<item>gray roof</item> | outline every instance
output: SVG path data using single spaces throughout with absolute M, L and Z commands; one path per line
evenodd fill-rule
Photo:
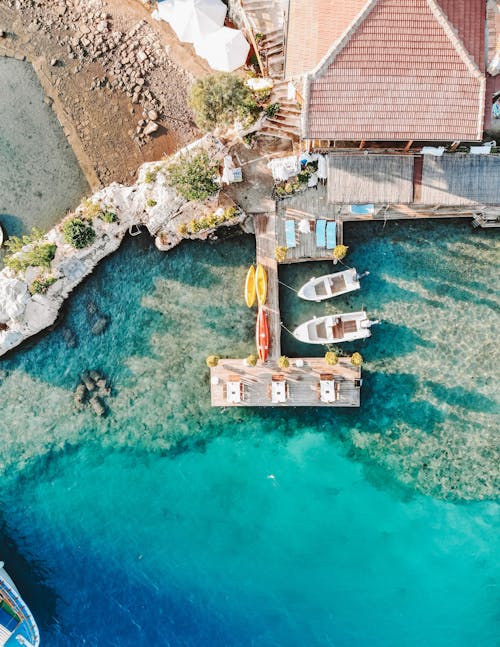
M 423 166 L 421 203 L 428 205 L 500 204 L 500 157 L 492 155 L 480 155 L 458 154 L 454 153 L 437 157 L 425 156 Z
M 328 192 L 328 200 L 332 203 L 363 204 L 368 203 L 411 203 L 413 199 L 413 167 L 414 159 L 412 155 L 356 154 L 339 154 L 331 153 L 329 157 Z

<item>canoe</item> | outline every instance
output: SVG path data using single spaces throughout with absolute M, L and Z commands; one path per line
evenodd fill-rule
M 321 276 L 317 278 L 313 277 L 306 283 L 302 286 L 298 292 L 298 296 L 303 299 L 317 302 L 347 293 L 361 288 L 359 278 L 355 268 L 339 272 Z
M 1 224 L 0 226 L 0 248 L 3 244 L 4 240 L 4 234 Z
M 264 305 L 266 301 L 267 293 L 267 274 L 265 268 L 260 264 L 258 264 L 256 272 L 256 285 L 257 299 L 260 306 Z
M 372 325 L 379 323 L 379 321 L 372 321 L 368 319 L 365 311 L 339 314 L 320 317 L 307 321 L 296 328 L 293 333 L 294 337 L 300 341 L 312 344 L 327 344 L 347 342 L 359 339 L 368 338 L 371 334 L 370 329 Z
M 256 327 L 256 342 L 259 358 L 263 363 L 267 360 L 269 352 L 269 345 L 270 341 L 269 334 L 269 329 L 267 315 L 263 308 L 259 308 Z
M 245 288 L 245 300 L 248 307 L 250 308 L 254 305 L 256 298 L 256 277 L 255 268 L 252 264 L 249 269 L 246 277 Z

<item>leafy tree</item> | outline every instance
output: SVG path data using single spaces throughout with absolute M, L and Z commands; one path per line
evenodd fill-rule
M 231 126 L 237 119 L 252 123 L 259 111 L 259 107 L 252 94 L 250 89 L 240 77 L 227 73 L 213 75 L 197 80 L 192 87 L 189 101 L 195 117 L 195 121 L 201 130 L 208 132 L 219 126 Z
M 215 180 L 218 168 L 210 159 L 206 151 L 202 151 L 194 154 L 179 156 L 167 169 L 169 184 L 175 188 L 181 196 L 188 200 L 203 200 L 217 192 L 219 190 L 219 186 Z
M 65 242 L 78 249 L 84 248 L 91 244 L 94 240 L 96 235 L 92 225 L 80 218 L 75 217 L 66 221 L 63 226 L 63 233 Z

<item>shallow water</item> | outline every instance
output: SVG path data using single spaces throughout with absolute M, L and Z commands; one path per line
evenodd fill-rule
M 31 64 L 0 56 L 0 223 L 6 234 L 18 236 L 36 227 L 46 230 L 59 221 L 66 210 L 75 207 L 89 189 L 72 150 L 51 107 L 43 102 L 44 94 Z
M 206 354 L 244 356 L 252 351 L 254 315 L 243 306 L 242 289 L 246 269 L 254 256 L 253 238 L 242 237 L 216 244 L 188 243 L 168 254 L 158 253 L 145 236 L 129 240 L 74 293 L 61 324 L 52 332 L 0 362 L 2 511 L 4 559 L 39 621 L 44 645 L 226 645 L 445 646 L 494 645 L 498 637 L 499 513 L 498 439 L 495 425 L 498 354 L 492 336 L 498 328 L 498 293 L 494 291 L 495 236 L 490 232 L 473 232 L 467 222 L 352 225 L 345 232 L 352 249 L 349 262 L 371 271 L 359 293 L 312 309 L 282 288 L 283 320 L 290 329 L 313 312 L 366 307 L 371 317 L 384 320 L 367 342 L 352 346 L 365 357 L 363 406 L 357 411 L 293 410 L 211 410 Z M 72 393 L 84 369 L 99 369 L 113 383 L 107 419 L 74 409 Z M 295 288 L 321 268 L 302 265 L 282 269 L 281 280 Z M 89 331 L 98 317 L 110 316 L 109 328 L 99 337 Z M 282 333 L 287 353 L 304 351 Z

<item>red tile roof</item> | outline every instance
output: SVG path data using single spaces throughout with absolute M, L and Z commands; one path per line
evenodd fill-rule
M 305 137 L 317 139 L 376 140 L 479 140 L 482 136 L 484 108 L 484 76 L 435 0 L 369 0 L 362 15 L 316 70 L 305 92 L 305 99 L 308 104 L 305 122 Z
M 450 22 L 455 28 L 466 49 L 470 53 L 481 70 L 484 71 L 485 67 L 485 32 L 486 10 L 486 0 L 438 0 L 438 4 L 440 5 Z
M 315 68 L 331 47 L 342 35 L 367 3 L 367 0 L 290 0 L 288 16 L 287 39 L 285 66 L 285 76 L 289 79 L 310 71 Z

